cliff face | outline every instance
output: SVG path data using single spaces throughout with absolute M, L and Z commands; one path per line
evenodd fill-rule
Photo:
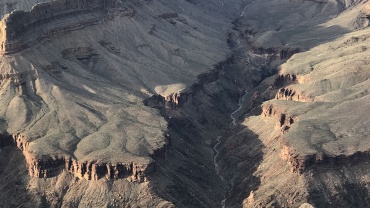
M 34 5 L 30 11 L 16 10 L 4 16 L 1 22 L 1 68 L 0 72 L 1 88 L 1 115 L 9 124 L 8 129 L 1 130 L 14 135 L 15 143 L 25 156 L 30 177 L 47 178 L 58 176 L 64 169 L 78 177 L 90 180 L 127 178 L 132 181 L 145 181 L 148 175 L 153 173 L 157 167 L 154 160 L 165 158 L 169 141 L 165 138 L 167 124 L 155 109 L 144 106 L 142 101 L 152 95 L 156 88 L 171 82 L 178 82 L 185 86 L 191 86 L 197 74 L 202 74 L 219 61 L 219 57 L 224 58 L 227 52 L 226 41 L 219 41 L 227 38 L 224 31 L 231 25 L 227 16 L 220 15 L 216 19 L 211 18 L 199 19 L 208 23 L 207 27 L 197 28 L 203 23 L 191 21 L 188 16 L 204 14 L 202 8 L 181 0 L 181 5 L 196 9 L 190 12 L 180 9 L 178 4 L 170 4 L 148 0 L 138 1 L 98 0 L 89 1 L 57 0 Z M 166 107 L 176 109 L 182 106 L 188 99 L 186 94 L 175 91 L 163 97 L 159 97 L 157 103 Z M 192 69 L 194 73 L 190 77 L 183 74 L 185 68 Z M 212 31 L 215 24 L 224 26 L 222 31 Z M 183 36 L 185 40 L 175 43 L 173 38 Z M 0 146 L 8 146 L 8 142 L 1 142 Z M 18 2 L 17 7 L 24 3 Z M 211 47 L 210 41 L 214 43 Z
M 175 109 L 175 110 L 180 108 L 187 102 L 191 95 L 190 95 L 187 93 L 174 93 L 164 97 L 160 95 L 155 95 L 150 98 L 145 100 L 144 103 L 147 106 L 158 108 L 165 107 L 163 108 Z
M 105 19 L 111 19 L 117 16 L 126 16 L 131 17 L 135 14 L 133 10 L 127 6 L 131 5 L 131 2 L 124 2 L 113 0 L 90 0 L 92 1 L 79 0 L 75 1 L 71 0 L 59 0 L 50 2 L 36 4 L 29 12 L 18 10 L 6 15 L 0 22 L 0 52 L 3 54 L 8 54 L 17 52 L 33 45 L 45 38 L 57 33 L 66 32 L 97 23 Z M 132 4 L 136 5 L 151 1 L 132 1 Z
M 348 14 L 360 11 L 359 5 L 365 1 L 330 0 L 326 1 L 252 0 L 235 1 L 187 0 L 126 1 L 112 0 L 58 0 L 47 3 L 36 4 L 29 12 L 16 11 L 6 16 L 2 22 L 0 73 L 0 132 L 9 132 L 13 138 L 7 134 L 0 135 L 1 156 L 11 152 L 6 146 L 14 145 L 22 152 L 30 179 L 22 172 L 15 177 L 9 177 L 11 165 L 6 169 L 0 168 L 1 195 L 0 203 L 14 207 L 23 206 L 19 200 L 6 201 L 10 188 L 20 185 L 19 177 L 27 180 L 21 187 L 33 197 L 22 200 L 35 202 L 39 207 L 175 207 L 171 202 L 180 207 L 298 207 L 306 202 L 339 201 L 338 206 L 367 199 L 369 150 L 368 141 L 368 69 L 368 31 L 361 35 L 357 33 L 323 48 L 314 46 L 337 38 L 349 30 L 343 25 L 348 23 Z M 352 193 L 360 193 L 359 200 L 354 200 Z M 270 77 L 277 68 L 281 69 L 278 75 Z M 237 8 L 237 12 L 231 13 L 230 4 Z M 313 47 L 312 52 L 298 53 Z M 366 24 L 360 20 L 354 27 Z M 13 178 L 9 185 L 3 181 Z M 287 64 L 277 67 L 288 58 Z M 8 163 L 0 160 L 0 167 Z
M 196 207 L 215 207 L 223 191 L 219 183 L 219 178 L 212 169 L 199 169 L 199 164 L 212 165 L 212 153 L 196 132 L 199 125 L 180 117 L 166 121 L 157 109 L 144 106 L 143 101 L 154 95 L 153 107 L 160 106 L 176 114 L 194 98 L 207 102 L 208 95 L 193 96 L 194 88 L 202 95 L 205 83 L 210 86 L 217 80 L 218 74 L 211 71 L 218 62 L 225 59 L 229 52 L 226 41 L 228 31 L 232 25 L 229 17 L 234 16 L 229 6 L 221 5 L 214 1 L 201 1 L 197 5 L 184 0 L 174 1 L 57 1 L 35 5 L 31 11 L 15 11 L 4 17 L 2 24 L 2 54 L 0 64 L 1 83 L 0 92 L 0 122 L 1 132 L 8 132 L 15 138 L 0 143 L 0 146 L 16 146 L 23 154 L 28 177 L 22 172 L 22 177 L 31 188 L 23 191 L 32 195 L 37 206 L 70 207 L 76 206 L 87 207 L 174 207 L 172 203 L 165 201 L 170 199 L 178 204 Z M 203 117 L 193 114 L 200 122 L 205 123 L 209 112 L 203 110 Z M 169 143 L 168 138 L 176 138 L 173 149 L 168 152 Z M 193 182 L 194 175 L 204 178 L 199 185 Z M 194 128 L 184 133 L 175 133 L 180 129 L 184 130 L 190 127 Z M 0 169 L 0 174 L 7 175 L 11 171 Z M 180 86 L 183 90 L 171 89 L 171 85 Z M 206 184 L 211 184 L 212 193 L 208 193 Z M 184 141 L 181 135 L 190 134 Z M 157 93 L 157 89 L 163 89 L 163 93 Z M 23 1 L 17 1 L 20 8 Z M 229 94 L 223 100 L 228 100 Z M 176 126 L 170 130 L 171 125 Z
M 118 164 L 96 162 L 92 161 L 87 162 L 79 161 L 68 156 L 59 155 L 49 156 L 51 155 L 39 156 L 35 156 L 29 150 L 29 143 L 24 135 L 19 134 L 17 135 L 13 135 L 14 142 L 20 151 L 21 150 L 25 156 L 27 168 L 30 176 L 38 178 L 45 178 L 54 177 L 60 174 L 63 169 L 73 174 L 77 177 L 86 179 L 87 180 L 98 180 L 104 177 L 109 180 L 113 179 L 116 180 L 122 178 L 126 178 L 130 181 L 142 182 L 147 180 L 147 176 L 155 171 L 155 163 L 144 164 L 140 164 L 132 162 L 128 163 L 116 163 Z M 156 151 L 153 157 L 157 158 L 165 155 L 166 148 Z

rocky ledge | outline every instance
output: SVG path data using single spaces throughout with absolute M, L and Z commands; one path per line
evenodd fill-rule
M 290 170 L 292 173 L 301 174 L 310 170 L 312 170 L 315 172 L 324 172 L 328 170 L 333 169 L 341 165 L 346 165 L 350 164 L 353 165 L 361 163 L 370 163 L 370 151 L 360 152 L 360 151 L 353 153 L 355 154 L 347 155 L 343 154 L 339 155 L 330 155 L 322 153 L 315 154 L 309 155 L 299 155 L 295 153 L 294 149 L 286 145 L 282 141 L 281 146 L 281 155 L 282 159 L 286 160 L 290 166 Z
M 160 108 L 163 107 L 168 109 L 172 109 L 176 110 L 181 107 L 188 101 L 189 95 L 188 93 L 182 93 L 178 92 L 180 93 L 173 93 L 167 96 L 158 95 L 154 95 L 151 97 L 145 100 L 144 103 L 147 107 L 148 106 L 156 108 Z
M 20 134 L 14 134 L 12 137 L 4 133 L 1 140 L 0 146 L 15 144 L 25 157 L 27 168 L 30 176 L 38 178 L 47 178 L 57 176 L 63 169 L 73 174 L 77 177 L 86 179 L 87 180 L 98 180 L 104 177 L 109 180 L 115 180 L 123 178 L 133 182 L 142 182 L 147 181 L 147 177 L 156 170 L 156 165 L 154 161 L 147 164 L 146 163 L 142 164 L 133 162 L 119 163 L 114 163 L 106 162 L 108 163 L 93 161 L 79 161 L 69 156 L 60 155 L 48 156 L 35 156 L 29 149 L 30 144 L 25 136 Z M 165 157 L 167 146 L 166 146 L 154 152 L 152 158 Z

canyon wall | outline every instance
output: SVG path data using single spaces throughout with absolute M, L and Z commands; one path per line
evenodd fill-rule
M 59 155 L 49 156 L 37 156 L 28 150 L 30 144 L 25 136 L 20 134 L 17 134 L 13 136 L 13 141 L 6 139 L 2 139 L 2 143 L 11 144 L 11 143 L 15 144 L 25 157 L 28 171 L 31 177 L 40 178 L 50 178 L 58 175 L 63 169 L 73 174 L 77 177 L 86 179 L 87 180 L 97 180 L 105 177 L 109 180 L 113 179 L 116 180 L 121 178 L 125 178 L 130 181 L 142 182 L 147 180 L 147 176 L 155 171 L 156 168 L 155 161 L 148 164 L 143 164 L 131 162 L 121 163 L 114 163 L 106 162 L 108 163 L 93 161 L 79 161 L 76 159 L 69 156 Z M 160 157 L 164 157 L 167 150 L 167 146 L 154 152 L 151 156 L 155 158 Z
M 0 22 L 0 54 L 7 54 L 14 53 L 29 47 L 46 37 L 51 36 L 57 33 L 66 32 L 97 23 L 103 19 L 112 19 L 117 12 L 122 16 L 127 16 L 132 17 L 134 13 L 133 9 L 125 6 L 131 3 L 129 2 L 121 3 L 121 1 L 111 0 L 57 0 L 52 2 L 40 3 L 36 5 L 28 12 L 18 10 L 6 15 Z M 140 0 L 132 3 L 136 5 L 140 4 Z

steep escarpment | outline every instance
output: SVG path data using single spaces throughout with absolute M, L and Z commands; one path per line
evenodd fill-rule
M 81 1 L 58 0 L 50 2 L 36 4 L 29 12 L 21 11 L 23 10 L 14 11 L 3 18 L 0 24 L 1 50 L 1 54 L 7 54 L 17 52 L 33 45 L 40 41 L 57 33 L 63 33 L 97 23 L 107 18 L 111 19 L 117 16 L 126 16 L 131 17 L 135 14 L 132 5 L 137 5 L 146 2 L 141 2 L 139 1 L 123 3 L 121 1 L 107 0 Z
M 155 159 L 164 157 L 168 144 L 166 136 L 167 124 L 156 109 L 144 106 L 142 100 L 158 92 L 164 92 L 170 96 L 160 102 L 167 102 L 169 106 L 176 106 L 183 102 L 183 89 L 191 85 L 198 75 L 206 71 L 222 57 L 226 56 L 226 31 L 230 24 L 227 16 L 219 14 L 207 15 L 200 21 L 189 20 L 189 15 L 199 16 L 202 8 L 184 1 L 179 4 L 164 4 L 160 2 L 140 1 L 54 1 L 35 5 L 30 11 L 14 11 L 3 18 L 4 53 L 13 53 L 2 56 L 1 67 L 2 80 L 1 85 L 2 107 L 1 116 L 7 125 L 2 131 L 24 136 L 18 145 L 26 156 L 30 176 L 41 177 L 52 177 L 65 170 L 81 178 L 92 179 L 109 178 L 107 179 L 130 178 L 134 181 L 142 181 L 155 170 Z M 191 13 L 178 7 L 182 5 L 194 9 Z M 215 24 L 223 26 L 221 31 L 214 31 Z M 180 42 L 174 37 L 183 36 Z M 134 41 L 122 41 L 130 38 Z
M 328 135 L 320 146 L 315 143 L 308 143 L 304 144 L 313 146 L 304 148 L 313 152 L 298 156 L 299 160 L 292 162 L 293 166 L 297 166 L 297 173 L 307 169 L 311 166 L 315 166 L 319 167 L 325 163 L 330 170 L 331 164 L 350 162 L 351 160 L 356 161 L 360 158 L 367 162 L 367 148 L 361 140 L 366 138 L 363 131 L 359 131 L 360 126 L 366 125 L 361 120 L 351 120 L 356 113 L 364 113 L 360 110 L 352 110 L 352 115 L 348 117 L 347 121 L 343 121 L 343 112 L 338 115 L 334 112 L 344 111 L 345 107 L 360 105 L 367 97 L 361 89 L 367 84 L 367 73 L 362 70 L 367 64 L 357 59 L 366 55 L 366 50 L 361 51 L 357 51 L 358 44 L 362 45 L 366 44 L 366 39 L 352 44 L 348 47 L 346 41 L 348 36 L 330 44 L 330 46 L 326 45 L 320 46 L 323 47 L 336 47 L 336 51 L 342 54 L 340 66 L 320 65 L 321 70 L 315 72 L 315 67 L 310 73 L 303 76 L 301 83 L 296 86 L 301 87 L 307 91 L 308 87 L 312 87 L 311 95 L 314 93 L 319 102 L 312 105 L 318 105 L 318 107 L 311 109 L 304 105 L 297 107 L 296 112 L 305 107 L 307 111 L 297 124 L 308 125 L 308 129 L 306 131 L 308 138 L 313 138 L 316 134 Z M 306 118 L 310 118 L 311 111 L 322 107 L 325 117 L 330 116 L 330 120 L 317 118 L 313 120 L 320 126 L 320 129 L 313 131 L 316 133 L 311 133 L 310 129 L 318 125 L 312 125 L 307 122 Z M 343 130 L 348 127 L 341 125 L 340 130 L 336 126 L 336 118 L 345 123 L 352 121 L 351 128 L 355 125 L 357 130 L 352 129 L 352 135 L 344 134 Z M 292 136 L 297 133 L 297 128 L 301 129 L 301 127 L 296 127 L 293 131 L 286 135 L 286 140 L 289 146 Z M 293 155 L 300 155 L 298 149 L 293 147 L 288 155 L 291 159 Z M 327 53 L 323 53 L 328 55 L 326 60 L 320 63 L 330 62 L 332 55 Z M 358 143 L 362 143 L 361 147 L 355 149 L 352 145 Z M 331 82 L 331 87 L 327 88 L 327 86 L 319 83 Z M 335 70 L 341 68 L 341 73 L 337 74 Z M 344 136 L 346 139 L 346 146 L 343 142 Z M 320 50 L 320 47 L 313 49 L 313 51 Z M 346 73 L 345 79 L 340 78 Z M 291 66 L 289 62 L 285 66 Z M 337 146 L 340 142 L 341 147 Z M 366 30 L 360 33 L 366 33 Z M 346 45 L 344 49 L 342 44 Z M 351 49 L 352 53 L 348 53 Z M 325 67 L 324 71 L 321 67 Z M 338 130 L 342 133 L 337 132 Z
M 131 181 L 144 182 L 147 176 L 155 170 L 155 165 L 153 162 L 148 164 L 140 164 L 132 162 L 130 163 L 119 163 L 115 164 L 109 163 L 104 163 L 93 161 L 82 162 L 70 157 L 61 155 L 54 155 L 34 156 L 29 150 L 29 143 L 23 134 L 13 135 L 14 142 L 18 148 L 18 149 L 22 151 L 25 158 L 28 171 L 31 177 L 42 178 L 48 178 L 56 176 L 64 169 L 71 173 L 77 177 L 86 179 L 87 180 L 98 180 L 104 177 L 108 179 L 113 179 L 126 178 Z M 157 151 L 153 157 L 165 154 L 166 148 Z
M 1 83 L 0 88 L 0 147 L 0 155 L 14 153 L 10 145 L 17 146 L 22 154 L 14 155 L 15 169 L 24 176 L 16 175 L 7 161 L 0 160 L 6 166 L 0 178 L 12 180 L 0 189 L 9 197 L 6 190 L 14 184 L 25 192 L 20 203 L 10 197 L 10 206 L 47 207 L 297 207 L 307 203 L 331 207 L 330 202 L 335 201 L 335 206 L 363 206 L 368 198 L 367 180 L 368 144 L 367 122 L 368 72 L 368 30 L 361 30 L 344 37 L 340 37 L 349 31 L 366 27 L 366 1 L 292 1 L 286 0 L 236 1 L 161 1 L 58 1 L 39 4 L 29 11 L 13 11 L 3 19 L 3 54 L 0 64 Z M 8 174 L 23 178 L 19 182 Z M 361 197 L 355 196 L 351 190 L 357 190 Z M 16 8 L 22 4 L 6 6 Z
M 286 63 L 278 67 L 278 74 L 265 79 L 256 86 L 247 90 L 241 101 L 240 107 L 234 115 L 243 120 L 240 126 L 235 127 L 221 137 L 218 168 L 230 186 L 225 203 L 226 207 L 268 207 L 298 207 L 307 202 L 317 207 L 364 207 L 368 200 L 368 181 L 363 171 L 368 167 L 366 121 L 362 119 L 365 114 L 367 94 L 366 89 L 368 75 L 365 69 L 367 65 L 367 28 L 348 35 L 332 36 L 333 32 L 344 34 L 358 26 L 351 27 L 347 18 L 355 20 L 368 3 L 362 2 L 342 3 L 338 1 L 329 1 L 324 4 L 312 1 L 303 3 L 274 2 L 274 7 L 266 14 L 254 12 L 272 2 L 260 2 L 247 3 L 239 28 L 246 33 L 253 47 L 256 59 L 268 58 L 266 48 L 272 48 L 272 53 L 277 54 L 278 48 L 285 50 L 290 47 L 294 50 L 299 48 L 300 52 L 290 57 Z M 301 7 L 312 8 L 299 14 L 297 12 Z M 362 197 L 358 197 L 349 189 L 358 190 Z M 321 7 L 324 12 L 315 14 L 315 8 Z M 309 22 L 303 17 L 307 15 L 313 15 Z M 338 16 L 320 16 L 340 12 Z M 312 38 L 311 34 L 322 35 L 321 38 Z M 284 8 L 284 15 L 280 15 L 278 10 Z M 326 25 L 320 28 L 317 23 Z M 252 100 L 263 105 L 253 104 Z M 352 166 L 355 171 L 350 174 Z M 341 7 L 330 7 L 337 4 Z M 274 55 L 270 57 L 278 57 L 281 55 Z M 310 32 L 305 31 L 309 28 Z
M 5 54 L 1 57 L 0 70 L 4 77 L 1 83 L 0 103 L 1 131 L 15 136 L 15 144 L 23 154 L 28 176 L 23 176 L 30 188 L 25 191 L 33 197 L 29 202 L 41 206 L 69 206 L 102 207 L 106 206 L 173 207 L 173 202 L 183 207 L 193 203 L 199 207 L 208 207 L 218 204 L 218 200 L 223 194 L 223 186 L 218 175 L 212 170 L 206 170 L 199 164 L 212 165 L 212 138 L 205 142 L 199 140 L 200 146 L 196 148 L 196 138 L 208 138 L 197 131 L 198 125 L 204 130 L 208 127 L 198 124 L 210 122 L 213 127 L 221 121 L 218 112 L 229 112 L 236 104 L 239 91 L 235 85 L 223 84 L 232 90 L 231 95 L 221 87 L 214 87 L 217 76 L 204 76 L 221 60 L 225 60 L 229 53 L 226 38 L 236 11 L 229 6 L 224 7 L 213 1 L 201 2 L 197 4 L 186 1 L 169 2 L 165 1 L 124 2 L 114 1 L 113 8 L 109 8 L 109 1 L 94 1 L 84 2 L 54 1 L 35 6 L 31 11 L 15 11 L 4 18 L 6 27 Z M 196 123 L 188 117 L 183 117 L 187 113 L 196 114 L 190 109 L 179 117 L 175 116 L 192 100 L 205 103 L 200 112 L 213 102 L 218 103 L 216 92 L 222 91 L 227 108 L 220 105 L 217 112 L 204 111 L 203 115 L 194 116 Z M 143 101 L 154 95 L 164 97 L 153 103 L 175 110 L 167 113 L 165 121 L 159 110 L 144 105 Z M 210 180 L 203 181 L 201 186 L 193 182 L 194 175 L 191 171 L 198 172 Z M 187 89 L 198 88 L 196 95 L 186 98 Z M 190 142 L 181 141 L 173 142 L 173 138 L 181 138 Z M 208 191 L 207 184 L 212 184 L 212 192 Z M 200 194 L 194 201 L 194 191 Z M 181 132 L 193 127 L 193 131 Z M 232 74 L 227 83 L 235 78 Z M 212 121 L 208 115 L 218 119 Z M 2 172 L 5 179 L 8 173 Z M 192 197 L 183 197 L 184 193 Z M 186 167 L 189 171 L 182 171 Z

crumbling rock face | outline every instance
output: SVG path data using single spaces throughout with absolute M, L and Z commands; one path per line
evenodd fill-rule
M 282 74 L 278 75 L 274 82 L 274 87 L 280 87 L 290 84 L 295 83 L 297 80 L 297 76 L 294 74 Z
M 176 110 L 183 106 L 188 100 L 188 99 L 190 95 L 187 93 L 174 93 L 164 97 L 161 95 L 154 95 L 151 97 L 145 100 L 144 103 L 147 106 L 159 108 L 162 107 L 169 109 L 173 109 Z
M 87 180 L 98 180 L 104 177 L 110 180 L 112 179 L 116 180 L 121 178 L 125 178 L 130 181 L 142 182 L 147 180 L 147 176 L 155 171 L 155 163 L 153 162 L 149 164 L 140 164 L 132 162 L 124 163 L 107 163 L 92 161 L 86 161 L 82 162 L 70 157 L 61 155 L 49 156 L 35 156 L 28 149 L 29 143 L 24 135 L 18 134 L 12 136 L 13 137 L 15 144 L 23 153 L 26 159 L 26 163 L 30 177 L 47 178 L 56 176 L 64 169 L 73 174 L 77 177 L 86 179 Z M 157 150 L 152 156 L 155 157 L 163 157 L 167 148 L 166 147 Z
M 294 89 L 288 88 L 280 88 L 277 93 L 275 98 L 278 100 L 289 100 L 301 102 L 310 102 L 314 101 L 314 98 L 310 97 L 311 96 L 306 96 L 301 93 L 296 92 Z
M 182 107 L 186 103 L 191 101 L 196 94 L 200 92 L 204 85 L 217 81 L 219 75 L 222 70 L 226 70 L 226 66 L 227 66 L 233 62 L 234 57 L 230 57 L 225 60 L 219 63 L 214 66 L 215 68 L 209 72 L 203 73 L 197 76 L 197 81 L 190 86 L 186 92 L 177 92 L 166 96 L 158 95 L 154 95 L 149 98 L 144 100 L 144 105 L 156 108 L 161 108 L 163 107 L 167 109 L 172 109 L 176 110 Z
M 298 120 L 298 118 L 293 116 L 288 116 L 282 109 L 276 108 L 272 105 L 264 105 L 262 108 L 262 116 L 265 117 L 274 117 L 278 119 L 278 125 L 284 130 L 290 129 L 289 128 L 290 126 Z
M 299 156 L 295 155 L 293 150 L 288 146 L 281 144 L 281 153 L 280 155 L 283 160 L 287 161 L 288 165 L 289 163 L 290 171 L 291 173 L 302 174 L 306 168 L 308 159 L 309 158 L 311 157 L 307 156 Z
M 287 161 L 290 167 L 290 170 L 292 173 L 301 174 L 309 170 L 316 172 L 324 172 L 329 170 L 334 169 L 338 166 L 351 164 L 353 165 L 361 163 L 370 163 L 370 152 L 368 151 L 360 152 L 356 152 L 350 155 L 343 155 L 345 154 L 333 156 L 322 153 L 309 155 L 297 155 L 293 149 L 282 142 L 281 143 L 281 158 Z

